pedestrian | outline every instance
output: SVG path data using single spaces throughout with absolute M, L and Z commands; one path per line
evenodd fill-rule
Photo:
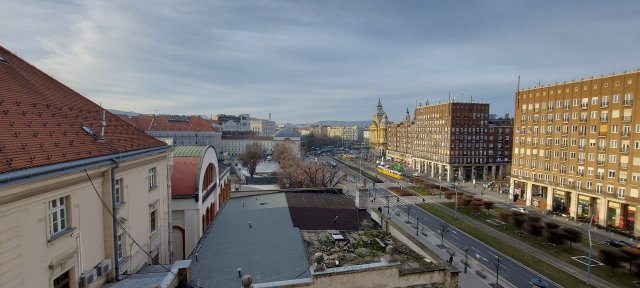
M 453 254 L 451 254 L 448 261 L 450 265 L 452 264 L 453 260 Z
M 252 228 L 252 222 L 250 221 L 248 221 L 249 228 Z

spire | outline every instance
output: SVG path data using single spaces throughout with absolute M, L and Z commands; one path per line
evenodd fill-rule
M 405 122 L 408 123 L 410 122 L 410 114 L 408 108 L 406 109 L 405 118 Z
M 381 116 L 384 114 L 385 114 L 381 103 L 380 98 L 379 98 L 377 106 L 377 114 Z

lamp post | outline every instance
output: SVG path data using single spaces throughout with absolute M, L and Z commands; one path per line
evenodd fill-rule
M 455 204 L 454 213 L 454 218 L 458 219 L 457 218 L 457 209 L 458 203 L 457 188 L 457 184 L 454 184 L 455 203 L 454 206 Z
M 442 172 L 440 172 L 438 173 L 439 187 L 439 198 L 442 199 L 442 192 L 441 181 L 443 174 L 442 176 Z
M 416 236 L 419 236 L 419 229 L 420 231 L 419 227 L 420 229 L 419 224 L 420 224 L 419 221 L 419 217 L 417 217 L 416 220 Z
M 465 275 L 467 273 L 468 261 L 468 249 L 470 248 L 466 247 L 465 250 L 465 256 L 464 271 Z
M 591 282 L 591 276 L 592 252 L 592 248 L 593 244 L 592 243 L 591 230 L 593 221 L 595 216 L 597 212 L 597 209 L 592 215 L 589 226 L 588 230 L 589 246 L 588 262 L 587 281 L 587 286 L 590 286 Z

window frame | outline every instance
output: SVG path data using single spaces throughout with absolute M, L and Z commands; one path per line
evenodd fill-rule
M 69 196 L 63 196 L 47 201 L 48 226 L 49 238 L 51 240 L 55 239 L 66 232 L 70 227 L 69 210 L 67 205 L 69 202 Z M 51 205 L 55 203 L 55 206 Z M 56 220 L 53 219 L 55 216 Z

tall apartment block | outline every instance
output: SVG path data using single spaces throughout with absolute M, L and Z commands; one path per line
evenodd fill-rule
M 601 225 L 636 233 L 640 232 L 635 217 L 639 202 L 638 194 L 640 178 L 640 106 L 635 100 L 640 88 L 640 71 L 521 90 L 516 92 L 516 110 L 511 189 L 511 196 L 520 203 L 556 212 L 580 221 L 589 221 L 590 217 L 595 215 L 594 221 Z
M 452 101 L 445 103 L 424 106 L 416 108 L 413 122 L 409 122 L 408 110 L 404 122 L 397 125 L 392 125 L 388 128 L 389 148 L 386 157 L 398 162 L 405 162 L 419 172 L 448 181 L 503 180 L 508 174 L 511 157 L 511 140 L 513 128 L 513 120 L 507 117 L 499 119 L 489 115 L 489 104 L 484 103 Z

